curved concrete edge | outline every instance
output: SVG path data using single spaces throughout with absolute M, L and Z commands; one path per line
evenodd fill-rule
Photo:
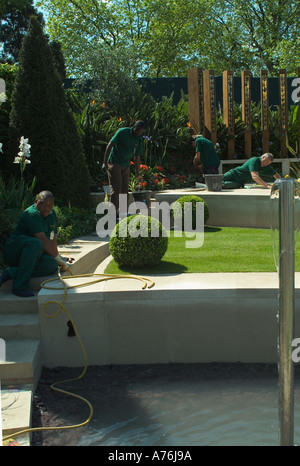
M 175 363 L 243 362 L 248 363 L 277 363 L 278 313 L 278 274 L 245 274 L 184 274 L 167 276 L 148 276 L 156 282 L 152 289 L 142 289 L 141 281 L 124 278 L 106 281 L 89 286 L 70 290 L 65 304 L 72 316 L 77 327 L 85 348 L 89 365 Z M 48 320 L 40 316 L 44 363 L 46 367 L 64 366 L 77 367 L 83 365 L 83 355 L 77 339 L 68 337 L 66 316 L 62 312 L 57 319 Z M 63 294 L 56 290 L 43 290 L 39 295 L 39 310 L 49 300 L 61 300 Z M 296 318 L 299 314 L 300 294 L 300 273 L 298 273 L 295 294 Z M 50 303 L 49 314 L 56 312 Z M 295 331 L 300 333 L 299 323 Z

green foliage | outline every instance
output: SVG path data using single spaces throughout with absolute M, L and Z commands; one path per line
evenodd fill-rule
M 209 210 L 207 205 L 205 201 L 201 198 L 195 195 L 187 195 L 179 198 L 173 203 L 171 212 L 175 222 L 179 222 L 182 218 L 182 229 L 184 229 L 184 220 L 186 215 L 188 219 L 192 218 L 192 228 L 195 229 L 197 224 L 197 203 L 201 202 L 204 203 L 204 224 L 206 224 L 209 217 Z
M 71 207 L 59 206 L 55 205 L 54 210 L 57 216 L 58 226 L 58 243 L 61 244 L 68 242 L 70 239 L 82 236 L 87 235 L 95 231 L 96 219 L 95 209 L 86 209 L 75 207 Z
M 261 69 L 267 69 L 274 77 L 280 68 L 287 68 L 289 73 L 296 73 L 299 62 L 299 27 L 300 5 L 298 0 L 264 0 L 260 1 L 238 0 L 164 0 L 120 0 L 98 2 L 93 0 L 87 0 L 80 2 L 61 0 L 44 0 L 39 2 L 48 13 L 47 22 L 50 38 L 62 42 L 69 73 L 76 76 L 86 75 L 91 78 L 98 73 L 107 83 L 107 77 L 119 69 L 121 75 L 126 77 L 145 76 L 151 77 L 184 76 L 187 69 L 199 66 L 205 69 L 214 69 L 217 74 L 221 73 L 226 69 L 231 69 L 238 73 L 242 70 L 249 69 L 257 76 Z
M 48 189 L 53 192 L 55 198 L 59 198 L 67 204 L 71 202 L 74 206 L 86 206 L 89 202 L 89 174 L 85 161 L 81 140 L 72 114 L 66 102 L 65 94 L 58 74 L 52 59 L 52 54 L 47 40 L 37 19 L 32 16 L 28 32 L 23 41 L 12 99 L 12 108 L 10 118 L 10 148 L 9 157 L 14 157 L 17 151 L 18 142 L 21 136 L 29 139 L 31 146 L 31 165 L 26 176 L 37 176 L 37 191 Z
M 111 235 L 109 246 L 111 254 L 115 260 L 120 266 L 137 267 L 151 267 L 160 262 L 166 251 L 168 246 L 168 238 L 165 229 L 157 219 L 142 215 L 133 215 L 122 220 L 117 224 Z
M 7 63 L 1 64 L 0 62 L 0 78 L 4 79 L 6 88 L 6 98 L 5 102 L 0 102 L 0 141 L 3 145 L 2 149 L 4 153 L 0 153 L 0 167 L 1 173 L 5 173 L 7 176 L 12 170 L 12 165 L 9 161 L 7 157 L 7 153 L 9 138 L 9 116 L 11 109 L 11 96 L 13 88 L 17 67 L 16 65 L 11 65 Z
M 12 63 L 18 62 L 19 50 L 20 52 L 22 41 L 28 28 L 30 15 L 36 15 L 40 23 L 43 24 L 43 15 L 36 10 L 32 4 L 33 0 L 0 0 L 0 51 L 1 49 L 0 60 L 4 62 L 8 61 Z

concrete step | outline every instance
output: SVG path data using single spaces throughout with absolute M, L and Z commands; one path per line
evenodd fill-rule
M 40 284 L 49 279 L 52 279 L 58 276 L 58 273 L 47 276 L 41 277 L 34 277 L 29 280 L 29 288 L 36 293 L 40 290 L 41 286 L 42 285 Z M 1 293 L 4 292 L 10 292 L 11 294 L 13 280 L 8 280 L 8 281 L 4 283 L 1 287 Z
M 12 387 L 8 389 L 1 389 L 1 400 L 2 426 L 2 434 L 3 438 L 10 437 L 3 443 L 7 445 L 16 444 L 23 446 L 30 446 L 30 434 L 26 433 L 13 438 L 13 434 L 29 428 L 31 427 L 32 396 L 32 387 L 29 386 L 25 387 L 19 386 L 21 387 Z
M 6 361 L 0 363 L 0 379 L 3 387 L 11 384 L 17 384 L 24 383 L 36 385 L 39 379 L 41 370 L 41 345 L 39 339 L 10 339 L 5 341 L 6 345 Z
M 0 337 L 4 339 L 5 341 L 9 339 L 20 339 L 22 338 L 27 339 L 31 339 L 40 338 L 40 333 L 39 318 L 38 314 L 32 314 L 34 313 L 26 314 L 24 313 L 20 314 L 11 313 L 7 314 L 2 314 L 0 318 Z
M 4 291 L 1 286 L 0 295 L 0 322 L 1 320 L 1 315 L 13 313 L 24 314 L 38 314 L 38 308 L 37 295 L 33 297 L 25 298 L 21 298 L 13 294 L 9 291 Z

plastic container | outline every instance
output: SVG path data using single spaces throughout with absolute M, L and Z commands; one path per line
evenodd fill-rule
M 218 174 L 214 175 L 210 174 L 212 175 L 204 175 L 204 176 L 208 191 L 212 191 L 219 192 L 222 190 L 222 182 L 223 176 L 222 174 Z

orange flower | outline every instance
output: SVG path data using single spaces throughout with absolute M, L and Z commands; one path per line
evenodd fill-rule
M 102 102 L 100 106 L 103 108 L 107 107 L 106 106 L 106 103 L 104 102 Z
M 92 103 L 92 105 L 95 105 L 95 100 L 93 100 Z
M 190 128 L 191 127 L 191 123 L 187 122 L 187 126 Z
M 144 165 L 141 164 L 140 167 L 141 170 L 148 171 L 148 166 Z
M 118 121 L 121 122 L 122 120 L 121 116 L 120 118 L 119 116 Z

